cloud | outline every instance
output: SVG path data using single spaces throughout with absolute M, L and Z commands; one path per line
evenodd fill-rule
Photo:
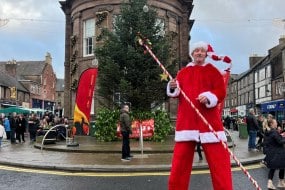
M 50 52 L 53 59 L 53 66 L 58 78 L 64 78 L 64 55 L 65 47 L 64 49 L 65 39 L 65 17 L 58 0 L 48 0 L 43 3 L 43 1 L 35 0 L 27 0 L 23 1 L 15 0 L 0 0 L 0 19 L 7 19 L 10 21 L 4 26 L 0 27 L 1 37 L 2 38 L 0 46 L 1 51 L 0 52 L 1 61 L 7 61 L 12 59 L 24 61 L 33 60 L 44 60 L 47 52 Z
M 232 73 L 240 73 L 246 71 L 249 67 L 248 58 L 253 54 L 266 55 L 268 50 L 278 44 L 278 40 L 281 34 L 285 32 L 284 12 L 285 0 L 273 0 L 269 1 L 265 0 L 193 0 L 194 8 L 190 17 L 191 19 L 195 19 L 195 22 L 190 33 L 191 37 L 191 43 L 197 41 L 207 41 L 213 46 L 217 54 L 229 55 L 233 60 L 233 64 Z M 1 61 L 6 61 L 11 59 L 22 60 L 44 60 L 46 52 L 50 52 L 53 59 L 53 65 L 58 77 L 63 78 L 64 72 L 65 16 L 60 7 L 59 0 L 0 0 L 0 19 L 9 19 L 9 22 L 4 26 L 0 26 L 1 37 L 0 50 Z

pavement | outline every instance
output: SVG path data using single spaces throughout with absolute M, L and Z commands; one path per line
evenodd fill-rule
M 173 147 L 174 143 L 173 136 L 169 136 L 164 142 L 154 142 L 144 141 L 141 144 L 139 140 L 132 139 L 130 143 L 131 149 L 131 154 L 134 156 L 130 162 L 121 161 L 121 141 L 113 142 L 98 142 L 95 137 L 87 136 L 75 136 L 75 142 L 78 142 L 79 146 L 71 146 L 70 142 L 64 141 L 57 142 L 53 144 L 42 145 L 41 143 L 30 143 L 29 140 L 21 144 L 11 144 L 7 141 L 2 142 L 2 146 L 0 149 L 0 165 L 4 165 L 31 168 L 69 171 L 74 172 L 147 172 L 170 171 Z M 243 165 L 258 163 L 265 157 L 261 152 L 248 152 L 247 145 L 248 140 L 239 137 L 239 131 L 230 131 L 230 138 L 228 138 L 228 144 L 230 149 L 240 162 Z M 193 170 L 202 169 L 208 169 L 208 165 L 206 159 L 199 161 L 198 155 L 196 152 L 193 164 Z M 235 160 L 231 159 L 232 167 L 237 166 Z

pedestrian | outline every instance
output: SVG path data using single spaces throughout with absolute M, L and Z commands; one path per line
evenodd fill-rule
M 18 125 L 16 129 L 16 138 L 19 142 L 19 143 L 23 142 L 23 143 L 25 142 L 25 138 L 24 134 L 26 131 L 26 120 L 24 116 L 22 115 L 24 114 L 20 114 L 18 120 Z
M 11 131 L 10 136 L 11 144 L 17 144 L 16 139 L 16 129 L 18 126 L 18 122 L 17 113 L 15 112 L 13 112 L 11 117 L 9 121 L 10 121 L 10 127 Z
M 197 142 L 197 152 L 199 157 L 199 161 L 202 161 L 203 159 L 201 148 L 201 142 Z
M 230 129 L 230 127 L 231 119 L 229 115 L 227 115 L 224 121 L 224 126 L 227 128 L 225 129 Z
M 268 116 L 268 124 L 269 128 L 270 129 L 265 132 L 264 147 L 265 158 L 264 160 L 266 164 L 266 165 L 269 169 L 268 176 L 268 183 L 267 185 L 268 189 L 275 189 L 277 188 L 273 185 L 273 181 L 274 174 L 277 169 L 279 170 L 279 181 L 277 187 L 280 188 L 285 188 L 284 174 L 285 162 L 284 163 L 285 157 L 285 150 L 284 146 L 285 142 L 285 133 L 281 133 L 281 135 L 277 130 L 277 123 L 276 121 L 270 113 Z
M 257 120 L 255 116 L 255 112 L 253 108 L 250 108 L 249 111 L 249 113 L 246 119 L 247 127 L 248 137 L 249 135 L 248 144 L 248 151 L 258 152 L 258 149 L 256 149 L 256 141 L 257 133 L 259 130 L 259 128 Z
M 6 135 L 5 129 L 3 125 L 2 124 L 1 122 L 0 125 L 0 148 L 2 144 L 2 140 L 7 138 Z
M 260 150 L 262 148 L 262 144 L 264 135 L 263 124 L 264 120 L 264 116 L 261 114 L 258 115 L 258 121 L 257 119 L 259 129 L 257 133 L 258 140 L 256 146 L 256 148 Z
M 28 126 L 29 130 L 30 140 L 31 143 L 36 141 L 36 135 L 37 131 L 39 128 L 40 122 L 35 113 L 32 113 L 31 116 L 28 121 Z
M 177 113 L 177 118 L 175 132 L 175 143 L 172 161 L 171 171 L 168 185 L 170 190 L 188 190 L 190 180 L 195 149 L 197 142 L 201 142 L 202 147 L 210 168 L 213 185 L 214 190 L 233 190 L 230 160 L 230 156 L 228 152 L 220 141 L 227 142 L 226 135 L 224 131 L 219 104 L 223 101 L 226 95 L 226 90 L 223 76 L 219 70 L 210 63 L 205 62 L 207 55 L 214 60 L 222 60 L 227 63 L 232 62 L 228 56 L 222 57 L 215 55 L 211 46 L 204 42 L 197 42 L 191 46 L 189 54 L 193 59 L 186 67 L 179 71 L 175 79 L 171 80 L 167 86 L 167 96 L 180 98 Z M 213 128 L 217 134 L 218 138 L 212 133 L 207 125 L 202 121 L 181 92 L 181 89 Z
M 130 150 L 130 142 L 129 137 L 132 132 L 131 125 L 131 121 L 129 113 L 129 106 L 127 105 L 123 105 L 123 106 L 120 113 L 120 131 L 122 135 L 122 156 L 121 160 L 124 161 L 130 161 L 132 156 L 131 157 Z
M 8 118 L 9 117 L 5 117 L 4 119 L 4 123 L 3 124 L 5 129 L 7 140 L 10 140 L 10 134 L 11 130 L 10 126 L 10 122 Z

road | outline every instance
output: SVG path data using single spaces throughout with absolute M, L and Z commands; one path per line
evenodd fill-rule
M 123 190 L 162 190 L 167 189 L 167 184 L 169 172 L 143 173 L 88 173 L 56 171 L 31 169 L 23 168 L 11 167 L 0 165 L 0 179 L 1 189 L 18 190 L 35 190 L 33 189 L 42 190 L 50 189 L 67 190 Z M 208 170 L 200 170 L 198 171 L 193 171 L 191 179 L 191 184 L 189 189 L 194 190 L 212 190 L 210 175 Z M 238 169 L 240 168 L 233 168 L 233 174 L 234 190 L 252 190 L 256 189 L 243 172 Z M 267 177 L 267 169 L 261 165 L 257 164 L 246 167 L 252 177 L 254 178 L 262 189 L 266 189 Z M 275 173 L 275 178 L 277 178 L 279 174 Z M 277 179 L 275 179 L 275 183 L 277 183 Z

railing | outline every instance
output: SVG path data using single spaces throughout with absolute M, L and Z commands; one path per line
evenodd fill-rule
M 65 126 L 66 132 L 66 139 L 65 137 L 66 141 L 67 144 L 67 139 L 69 139 L 68 136 L 68 127 L 70 126 L 67 125 L 59 124 L 57 125 L 56 125 L 52 127 L 47 131 L 46 132 L 44 135 L 44 136 L 41 143 L 41 151 L 43 148 L 43 146 L 47 136 L 49 133 L 50 132 L 54 129 L 60 126 L 63 127 L 61 126 Z

